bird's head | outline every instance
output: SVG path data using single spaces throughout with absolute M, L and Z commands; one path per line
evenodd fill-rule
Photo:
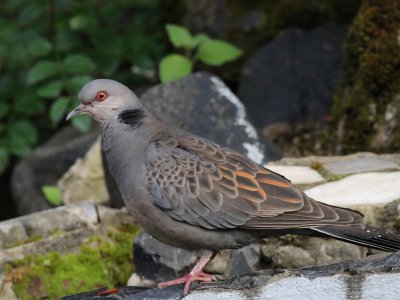
M 76 115 L 83 114 L 87 114 L 93 117 L 101 125 L 112 119 L 117 119 L 123 112 L 130 111 L 143 111 L 143 107 L 134 93 L 127 87 L 116 81 L 108 79 L 96 79 L 85 84 L 79 92 L 78 97 L 80 104 L 72 111 L 67 115 L 66 120 L 68 120 Z

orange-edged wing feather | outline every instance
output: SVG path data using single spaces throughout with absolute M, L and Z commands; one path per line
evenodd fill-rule
M 275 229 L 300 228 L 333 224 L 346 224 L 362 222 L 362 216 L 354 211 L 333 207 L 316 201 L 309 198 L 297 189 L 285 178 L 251 161 L 239 153 L 199 137 L 182 132 L 178 132 L 175 136 L 168 136 L 157 140 L 150 145 L 146 164 L 150 190 L 154 203 L 174 219 L 209 229 L 224 229 L 240 227 L 252 229 Z

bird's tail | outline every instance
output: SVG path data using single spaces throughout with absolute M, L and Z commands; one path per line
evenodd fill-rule
M 314 230 L 319 232 L 336 238 L 351 243 L 376 249 L 390 252 L 394 252 L 400 250 L 400 235 L 394 234 L 382 229 L 363 224 L 355 226 L 324 226 L 312 228 Z

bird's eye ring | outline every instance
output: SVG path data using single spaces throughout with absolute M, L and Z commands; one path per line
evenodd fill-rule
M 99 102 L 101 102 L 105 100 L 108 96 L 108 93 L 105 91 L 99 91 L 96 95 L 95 100 Z

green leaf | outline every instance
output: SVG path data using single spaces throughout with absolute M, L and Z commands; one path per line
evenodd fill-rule
M 36 83 L 53 76 L 57 73 L 57 67 L 55 63 L 51 61 L 43 60 L 34 65 L 28 72 L 27 77 L 27 82 L 28 84 L 32 84 Z
M 78 129 L 83 132 L 88 132 L 91 128 L 92 123 L 92 119 L 90 117 L 82 115 L 78 116 L 77 116 L 71 119 L 72 124 Z
M 77 15 L 75 16 L 69 20 L 69 25 L 72 30 L 78 30 L 85 29 L 88 25 L 88 21 L 86 16 L 84 15 Z
M 32 145 L 36 143 L 37 141 L 37 130 L 33 125 L 32 123 L 27 120 L 17 120 L 9 125 L 9 133 L 11 137 L 16 136 L 17 136 L 25 140 L 28 145 Z
M 70 55 L 65 58 L 63 65 L 64 67 L 64 71 L 71 74 L 74 74 L 89 73 L 95 69 L 95 65 L 91 58 L 87 56 L 79 54 L 73 54 L 75 55 Z
M 204 42 L 201 44 L 198 50 L 197 56 L 200 60 L 206 64 L 214 66 L 218 66 L 230 61 L 232 61 L 236 59 L 242 55 L 242 50 L 227 42 L 219 40 L 213 39 Z
M 0 174 L 2 174 L 8 165 L 9 161 L 9 154 L 6 148 L 2 147 L 0 149 Z
M 42 97 L 47 98 L 55 98 L 59 96 L 62 90 L 63 86 L 63 82 L 60 80 L 56 80 L 48 83 L 38 89 L 37 94 Z
M 174 46 L 175 47 L 182 47 L 186 48 L 191 49 L 193 48 L 193 44 L 192 37 L 189 31 L 185 28 L 184 27 L 173 24 L 167 24 L 165 27 L 170 41 Z
M 92 80 L 93 78 L 89 76 L 83 75 L 79 76 L 75 76 L 68 80 L 67 85 L 70 93 L 72 94 L 76 94 L 83 86 L 85 84 Z
M 164 57 L 161 61 L 159 67 L 159 74 L 160 78 L 163 83 L 171 81 L 182 78 L 192 73 L 192 62 L 187 58 L 181 55 L 177 54 L 171 54 Z
M 196 47 L 200 45 L 206 41 L 210 40 L 210 38 L 207 34 L 201 33 L 194 36 L 193 41 L 194 47 Z
M 52 49 L 52 44 L 45 39 L 41 37 L 40 37 L 30 42 L 27 47 L 29 52 L 33 55 L 31 56 L 37 57 L 47 55 Z
M 43 186 L 42 187 L 42 192 L 49 203 L 50 203 L 56 206 L 59 206 L 63 204 L 62 199 L 61 191 L 57 186 L 45 185 Z
M 21 136 L 17 135 L 13 133 L 9 137 L 7 141 L 7 147 L 10 153 L 17 156 L 22 157 L 30 153 L 31 149 L 30 145 L 28 140 Z
M 8 113 L 9 109 L 9 107 L 7 103 L 5 102 L 0 102 L 0 119 L 4 117 Z
M 49 116 L 53 124 L 57 124 L 62 118 L 65 114 L 67 110 L 70 100 L 66 97 L 61 97 L 52 103 L 51 108 L 50 106 Z

